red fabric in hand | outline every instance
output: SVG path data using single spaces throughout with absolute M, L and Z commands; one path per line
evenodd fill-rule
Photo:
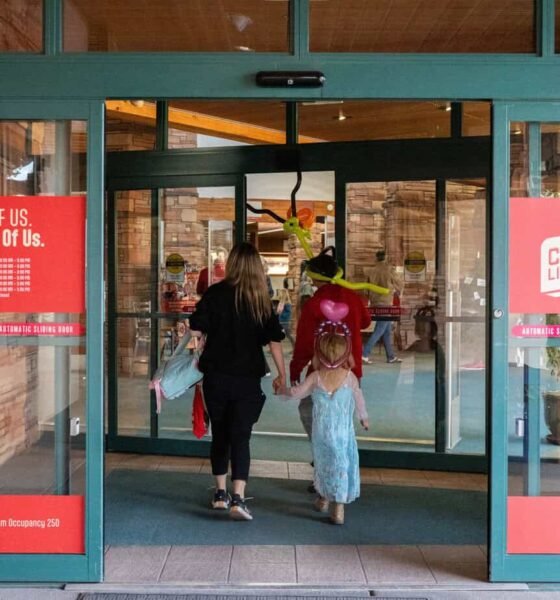
M 193 399 L 192 410 L 192 426 L 194 435 L 199 439 L 203 437 L 207 432 L 208 430 L 205 417 L 205 409 L 203 397 L 202 386 L 198 383 L 195 387 L 195 391 Z

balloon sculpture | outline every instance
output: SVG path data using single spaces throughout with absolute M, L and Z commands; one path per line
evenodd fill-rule
M 308 259 L 313 258 L 313 252 L 310 245 L 311 237 L 310 228 L 313 222 L 312 213 L 309 209 L 296 210 L 296 203 L 295 196 L 301 185 L 302 175 L 301 171 L 297 171 L 297 182 L 291 194 L 291 206 L 286 219 L 284 219 L 269 209 L 256 209 L 247 202 L 247 208 L 255 213 L 262 214 L 267 214 L 277 221 L 283 224 L 284 231 L 288 234 L 295 234 Z M 339 267 L 334 277 L 329 277 L 314 272 L 307 268 L 306 273 L 313 279 L 330 283 L 354 290 L 369 290 L 382 295 L 388 295 L 391 290 L 368 282 L 350 283 L 343 278 L 343 270 Z

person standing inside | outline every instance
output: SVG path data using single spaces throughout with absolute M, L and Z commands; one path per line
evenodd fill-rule
M 316 331 L 324 318 L 321 308 L 321 301 L 328 300 L 334 303 L 345 303 L 348 307 L 348 312 L 343 321 L 348 328 L 351 336 L 353 362 L 352 371 L 359 381 L 362 376 L 362 366 L 361 359 L 362 353 L 361 330 L 367 328 L 371 321 L 369 314 L 361 297 L 355 292 L 349 289 L 338 285 L 313 278 L 313 273 L 328 278 L 334 278 L 338 271 L 338 266 L 334 253 L 334 248 L 330 245 L 317 256 L 309 259 L 307 266 L 309 275 L 317 289 L 314 295 L 308 299 L 302 308 L 297 328 L 295 344 L 293 355 L 290 365 L 290 381 L 293 386 L 298 384 L 303 371 L 313 358 Z M 308 436 L 312 440 L 312 398 L 308 396 L 301 399 L 299 405 L 300 420 Z M 312 363 L 307 370 L 307 376 L 314 370 Z
M 373 306 L 391 306 L 393 301 L 393 294 L 400 295 L 403 287 L 402 280 L 397 274 L 395 270 L 386 260 L 386 254 L 384 250 L 381 250 L 376 253 L 377 264 L 369 270 L 365 270 L 369 282 L 390 290 L 389 294 L 383 295 L 372 292 L 370 294 L 370 301 Z M 395 355 L 392 343 L 392 321 L 388 320 L 376 321 L 373 332 L 364 347 L 362 358 L 363 363 L 371 364 L 371 360 L 369 356 L 375 345 L 382 339 L 386 355 L 386 359 L 388 363 L 399 363 L 403 361 Z
M 292 321 L 292 303 L 288 288 L 287 282 L 285 280 L 284 283 L 283 288 L 279 291 L 277 312 L 280 324 L 282 327 L 287 338 L 293 347 L 294 345 L 294 339 L 291 333 Z
M 261 387 L 261 378 L 267 373 L 263 347 L 268 344 L 278 373 L 272 384 L 275 391 L 285 384 L 285 369 L 281 343 L 284 335 L 272 306 L 262 262 L 254 245 L 244 242 L 233 247 L 227 260 L 224 280 L 209 287 L 197 305 L 189 323 L 195 336 L 205 334 L 204 348 L 199 360 L 199 368 L 203 373 L 203 391 L 212 431 L 211 456 L 212 472 L 217 483 L 212 502 L 213 509 L 229 510 L 232 518 L 240 520 L 253 520 L 245 501 L 245 490 L 250 468 L 250 439 L 253 426 L 259 419 L 265 400 Z M 228 495 L 226 479 L 230 462 L 232 477 L 232 496 Z

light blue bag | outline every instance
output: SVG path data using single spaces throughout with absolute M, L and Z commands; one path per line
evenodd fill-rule
M 192 354 L 188 354 L 185 349 L 192 336 L 188 330 L 179 343 L 171 357 L 159 367 L 151 381 L 149 387 L 155 390 L 157 403 L 157 412 L 160 412 L 162 398 L 170 400 L 180 396 L 202 379 L 203 375 L 198 368 L 199 351 L 197 350 Z

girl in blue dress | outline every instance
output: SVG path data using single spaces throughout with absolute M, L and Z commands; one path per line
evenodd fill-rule
M 315 350 L 312 366 L 314 370 L 303 383 L 285 391 L 289 398 L 298 400 L 311 394 L 313 406 L 312 412 L 313 424 L 312 442 L 314 466 L 314 485 L 319 495 L 314 504 L 315 509 L 321 512 L 330 512 L 330 520 L 335 524 L 344 524 L 344 506 L 359 497 L 360 485 L 358 452 L 353 419 L 355 410 L 364 430 L 369 428 L 368 416 L 363 395 L 356 377 L 351 371 L 352 363 L 350 332 L 343 322 L 326 319 L 321 325 L 316 335 Z

